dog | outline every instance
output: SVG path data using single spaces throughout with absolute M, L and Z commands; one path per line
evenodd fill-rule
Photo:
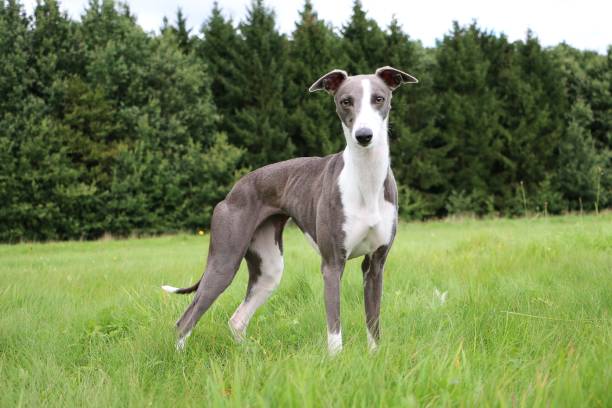
M 302 157 L 264 166 L 242 177 L 224 199 L 214 209 L 211 225 L 209 251 L 205 271 L 197 283 L 188 288 L 162 287 L 166 292 L 182 294 L 196 292 L 194 299 L 176 324 L 178 331 L 177 349 L 182 350 L 194 326 L 217 298 L 231 283 L 244 257 L 248 266 L 249 278 L 246 296 L 228 322 L 236 341 L 244 340 L 249 321 L 255 312 L 269 297 L 280 282 L 284 268 L 282 232 L 290 217 L 320 255 L 327 320 L 328 351 L 332 356 L 342 350 L 340 314 L 340 284 L 346 260 L 363 256 L 362 265 L 368 345 L 370 349 L 376 349 L 380 337 L 379 318 L 385 261 L 395 237 L 398 214 L 397 188 L 390 164 L 388 133 L 388 122 L 393 91 L 405 83 L 418 83 L 417 78 L 387 65 L 376 70 L 374 74 L 350 76 L 345 71 L 336 69 L 319 78 L 308 90 L 312 92 L 324 90 L 333 96 L 346 141 L 346 148 L 341 152 L 323 157 Z

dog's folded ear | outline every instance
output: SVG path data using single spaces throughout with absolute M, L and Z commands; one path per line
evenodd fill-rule
M 324 90 L 333 95 L 348 76 L 347 72 L 343 71 L 344 70 L 335 69 L 326 74 L 320 78 L 314 83 L 310 86 L 309 91 L 313 92 L 321 90 Z
M 389 66 L 385 66 L 377 69 L 375 75 L 382 79 L 388 87 L 392 90 L 394 90 L 404 83 L 418 83 L 418 80 L 414 77 L 404 72 Z

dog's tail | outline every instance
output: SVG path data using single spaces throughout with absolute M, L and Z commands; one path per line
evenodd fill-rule
M 200 283 L 201 279 L 200 279 L 193 285 L 189 287 L 183 288 L 177 288 L 172 286 L 166 285 L 162 285 L 161 288 L 165 291 L 169 293 L 182 294 L 187 294 L 196 291 Z

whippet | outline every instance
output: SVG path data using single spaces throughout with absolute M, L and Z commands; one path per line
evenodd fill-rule
M 162 287 L 167 292 L 184 294 L 196 291 L 196 296 L 176 324 L 179 335 L 176 349 L 182 349 L 195 324 L 232 281 L 244 257 L 248 266 L 249 278 L 246 296 L 229 321 L 229 326 L 237 341 L 244 339 L 248 323 L 258 307 L 264 303 L 279 284 L 284 268 L 282 235 L 285 224 L 291 217 L 320 255 L 327 318 L 328 352 L 333 355 L 342 349 L 340 314 L 340 284 L 346 260 L 364 255 L 362 264 L 368 346 L 375 350 L 380 335 L 379 320 L 384 263 L 395 236 L 397 221 L 397 188 L 389 162 L 388 123 L 392 92 L 402 84 L 419 82 L 413 76 L 391 67 L 377 69 L 375 74 L 350 76 L 343 70 L 333 70 L 319 79 L 309 88 L 310 92 L 324 90 L 333 95 L 346 140 L 344 151 L 324 157 L 297 158 L 265 166 L 250 173 L 239 180 L 225 198 L 214 208 L 208 257 L 204 274 L 197 283 L 188 288 Z

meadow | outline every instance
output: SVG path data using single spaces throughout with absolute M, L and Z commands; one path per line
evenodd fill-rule
M 187 285 L 199 278 L 206 258 L 208 235 L 180 235 L 136 239 L 0 245 L 0 406 L 297 406 L 304 407 L 356 406 L 360 407 L 417 406 L 526 406 L 608 407 L 612 405 L 612 212 L 600 215 L 478 220 L 465 219 L 401 224 L 386 268 L 381 320 L 382 338 L 378 352 L 367 352 L 360 261 L 350 261 L 343 277 L 342 293 L 343 353 L 331 359 L 326 353 L 326 331 L 319 258 L 294 226 L 285 230 L 285 273 L 279 289 L 252 319 L 246 344 L 234 344 L 226 322 L 245 295 L 247 273 L 243 264 L 234 282 L 197 325 L 183 354 L 175 351 L 174 323 L 192 298 L 161 292 L 160 284 Z

